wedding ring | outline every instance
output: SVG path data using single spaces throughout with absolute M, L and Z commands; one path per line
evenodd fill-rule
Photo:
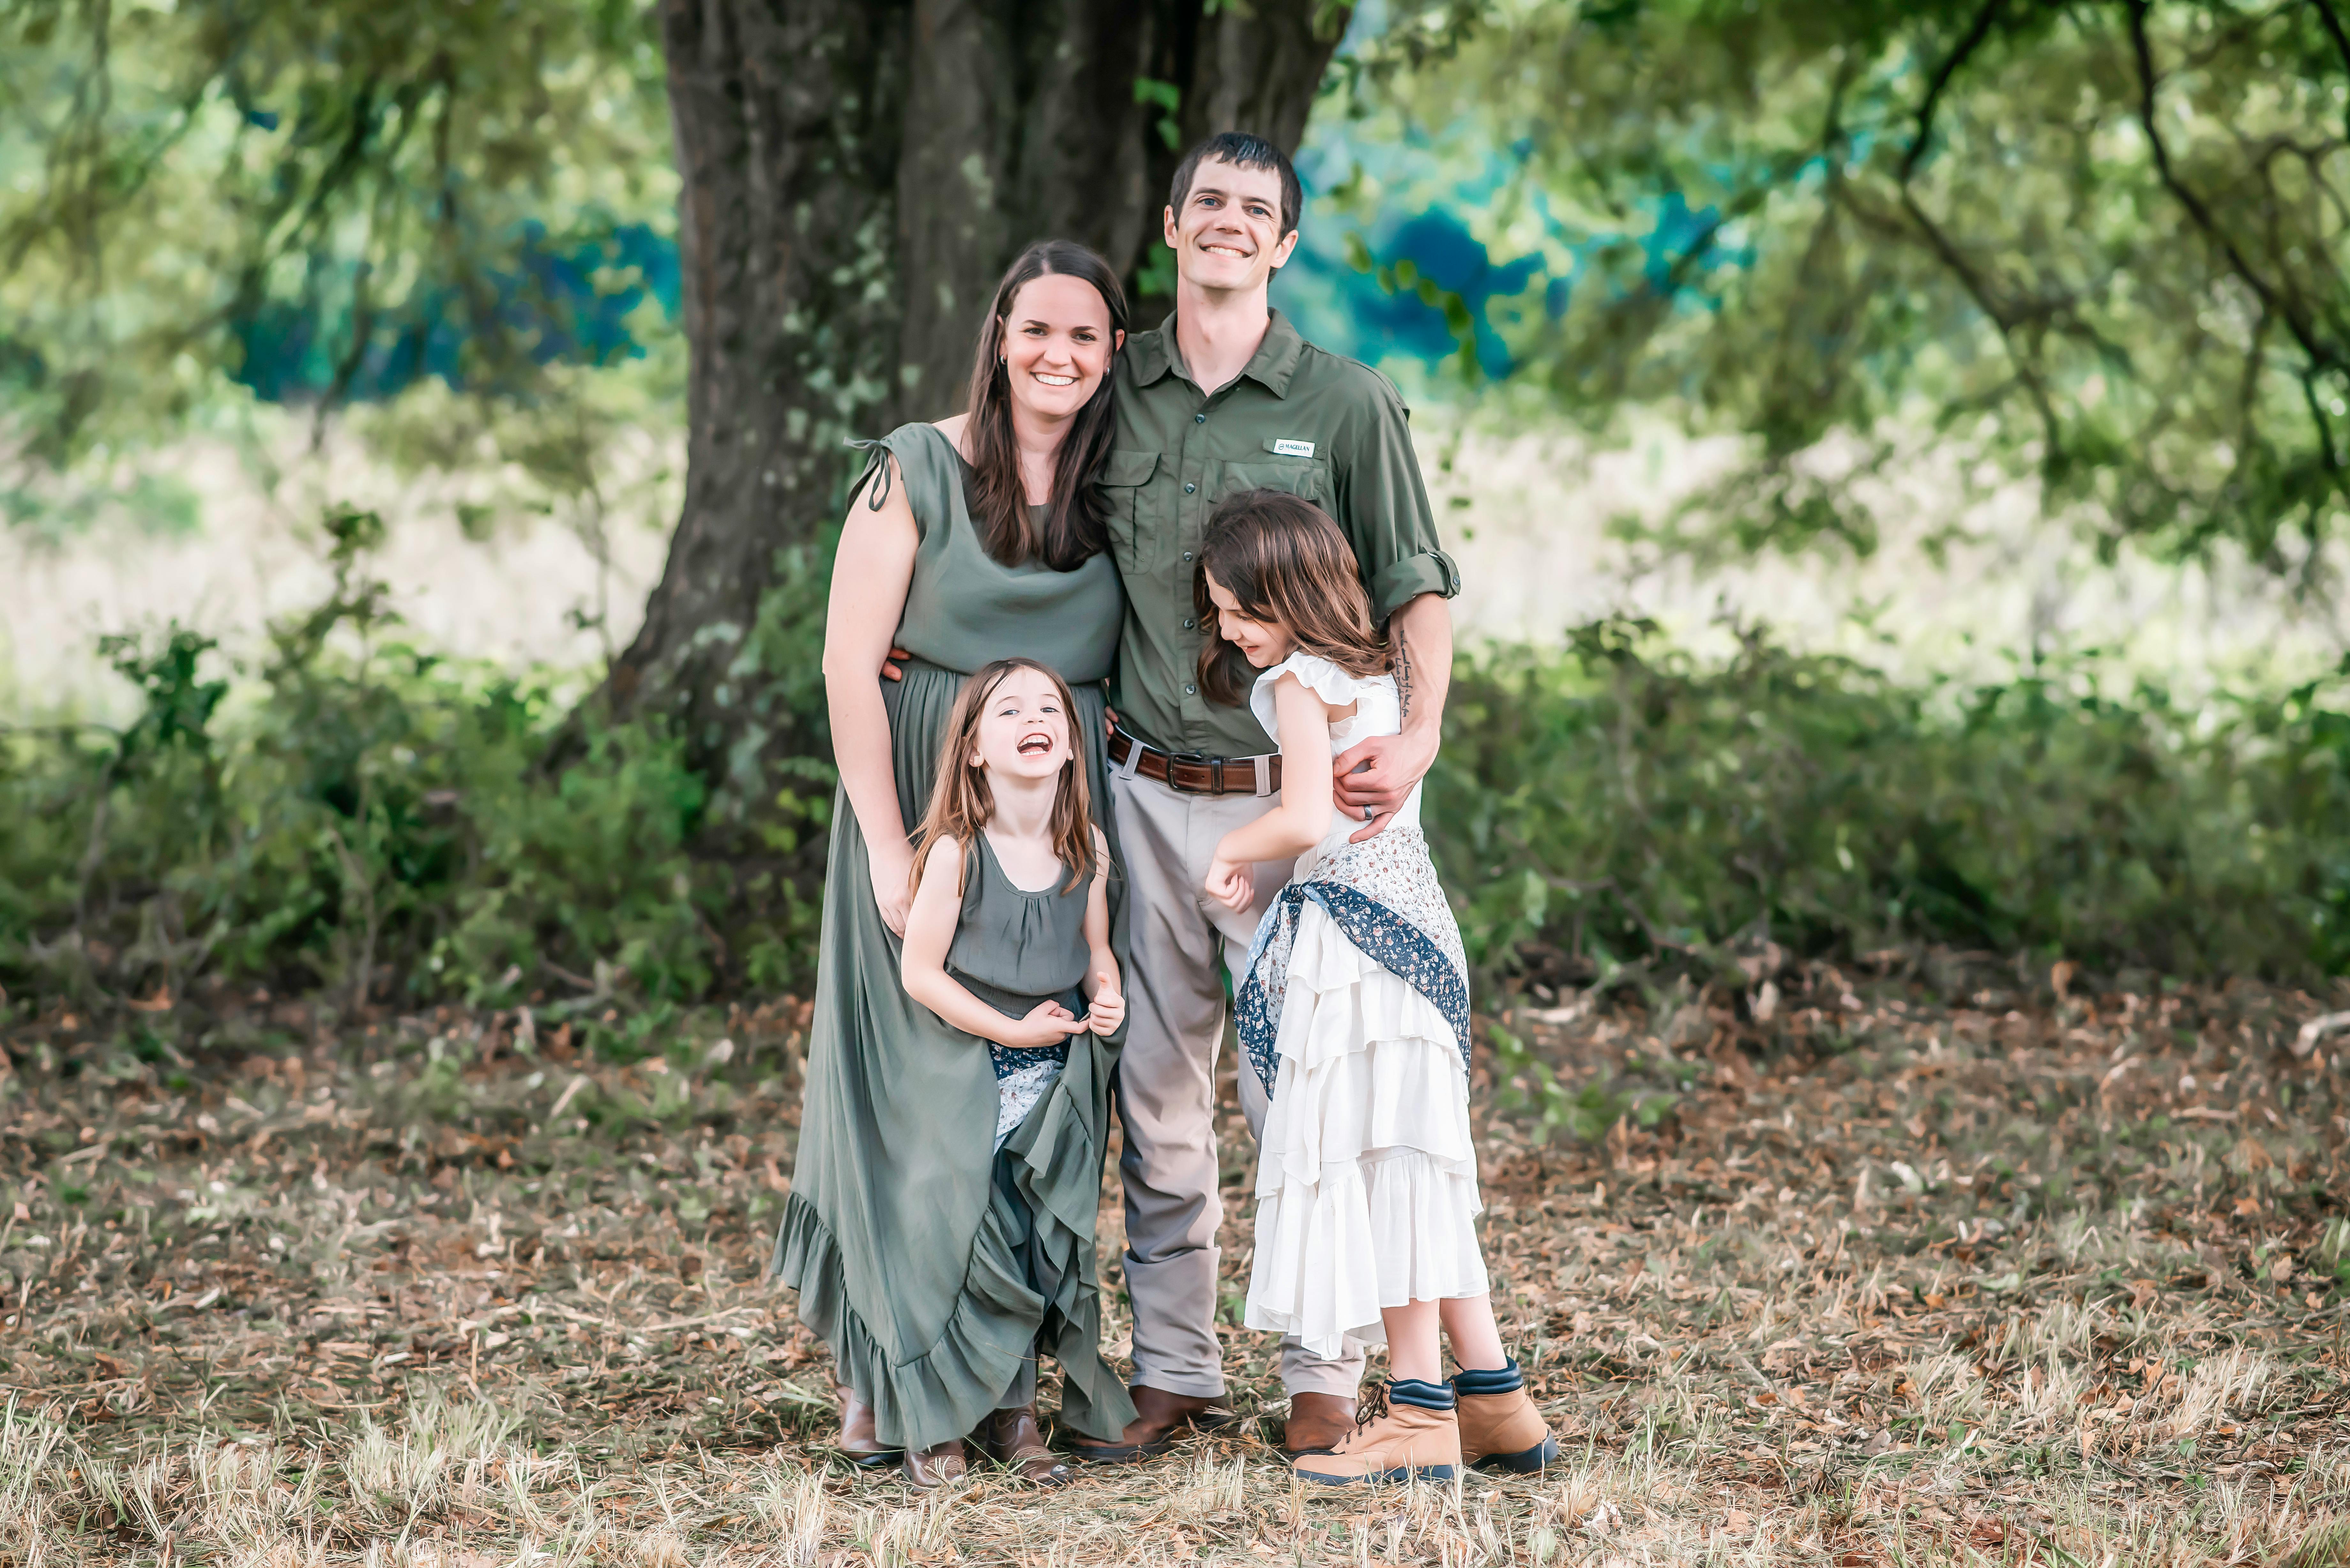
M 1371 822 L 1376 820 L 1377 813 L 1373 806 L 1366 805 L 1363 809 L 1363 821 Z

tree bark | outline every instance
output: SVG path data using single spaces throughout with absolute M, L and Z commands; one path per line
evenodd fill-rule
M 713 826 L 758 816 L 778 757 L 823 752 L 821 682 L 816 673 L 829 535 L 856 465 L 843 441 L 959 409 L 980 313 L 1009 259 L 1032 239 L 1059 235 L 1089 244 L 1131 278 L 1149 251 L 1180 147 L 1221 129 L 1250 130 L 1294 149 L 1345 16 L 1326 0 L 1255 0 L 1248 6 L 1196 0 L 662 0 L 661 17 L 680 171 L 683 319 L 690 351 L 688 476 L 682 514 L 640 631 L 612 670 L 608 693 L 614 712 L 668 717 L 711 786 Z M 1139 78 L 1176 87 L 1180 133 L 1169 146 L 1159 104 L 1137 102 Z M 1144 322 L 1164 312 L 1162 300 L 1137 300 Z

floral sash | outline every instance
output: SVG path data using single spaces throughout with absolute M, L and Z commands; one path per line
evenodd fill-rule
M 1471 1051 L 1469 995 L 1465 957 L 1454 916 L 1439 885 L 1423 835 L 1418 827 L 1392 827 L 1363 843 L 1342 842 L 1323 855 L 1305 878 L 1287 883 L 1260 922 L 1235 1002 L 1240 1044 L 1270 1098 L 1278 1071 L 1277 1038 L 1294 942 L 1304 905 L 1309 898 L 1326 911 L 1352 944 L 1428 998 L 1451 1023 L 1466 1071 Z

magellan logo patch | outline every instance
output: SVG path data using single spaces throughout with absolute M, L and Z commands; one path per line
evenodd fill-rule
M 1314 442 L 1293 440 L 1277 440 L 1272 444 L 1275 454 L 1303 458 L 1314 457 L 1315 448 Z

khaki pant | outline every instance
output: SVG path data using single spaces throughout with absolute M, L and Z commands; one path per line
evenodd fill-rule
M 1238 914 L 1208 897 L 1203 886 L 1220 839 L 1273 807 L 1279 797 L 1193 795 L 1113 769 L 1110 785 L 1127 877 L 1130 926 L 1127 1033 L 1112 1091 L 1125 1141 L 1121 1159 L 1128 1239 L 1124 1267 L 1134 1314 L 1134 1382 L 1170 1393 L 1209 1397 L 1225 1392 L 1221 1345 L 1214 1330 L 1222 1206 L 1218 1190 L 1214 1079 L 1228 1011 L 1223 970 L 1241 976 L 1260 914 L 1290 875 L 1288 863 L 1255 867 L 1256 899 L 1249 913 Z M 1350 1340 L 1342 1357 L 1324 1360 L 1284 1338 L 1281 1370 L 1287 1391 L 1356 1397 L 1365 1365 L 1362 1348 Z M 1253 1137 L 1262 1132 L 1267 1102 L 1254 1074 L 1243 1062 L 1238 1075 L 1242 1103 Z

